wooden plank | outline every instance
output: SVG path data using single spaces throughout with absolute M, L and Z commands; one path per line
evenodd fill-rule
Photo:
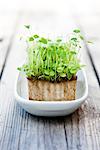
M 100 47 L 99 38 L 98 40 L 94 40 L 94 44 L 91 45 L 90 43 L 87 47 L 88 53 L 90 57 L 92 63 L 96 76 L 98 80 L 99 86 L 100 84 L 100 68 L 99 70 L 100 66 L 100 59 L 99 61 L 100 57 Z
M 63 117 L 54 118 L 50 118 L 36 117 L 29 114 L 22 109 L 14 100 L 13 90 L 16 73 L 16 69 L 19 64 L 25 57 L 24 51 L 24 47 L 20 45 L 18 40 L 18 36 L 16 36 L 10 52 L 3 74 L 0 87 L 0 98 L 1 96 L 0 103 L 0 149 L 9 150 L 25 149 L 46 150 L 74 150 L 99 150 L 100 145 L 100 138 L 99 133 L 100 125 L 99 127 L 100 117 L 99 119 L 100 113 L 100 101 L 99 103 L 100 96 L 98 83 L 92 66 L 86 51 L 84 50 L 84 60 L 87 65 L 87 71 L 86 69 L 89 85 L 89 96 L 86 102 L 76 112 L 71 115 Z M 46 30 L 40 31 L 39 27 L 44 25 L 44 29 L 46 25 L 46 16 L 40 15 L 40 18 L 33 15 L 27 14 L 20 22 L 21 25 L 25 24 L 25 22 L 35 22 L 34 29 L 39 30 L 41 34 Z M 57 18 L 53 16 L 55 18 L 53 21 L 54 27 L 47 27 L 45 34 L 49 33 L 46 31 L 54 30 L 57 28 L 56 24 L 62 20 L 66 18 L 66 20 L 70 20 L 71 23 L 67 24 L 67 21 L 64 27 L 64 31 L 57 29 L 56 30 L 55 34 L 61 33 L 65 35 L 65 26 L 68 26 L 67 29 L 71 29 L 75 27 L 75 25 L 71 17 L 66 16 L 66 17 L 61 19 L 61 20 L 57 22 Z M 52 23 L 52 17 L 49 16 L 48 20 Z M 18 27 L 17 33 L 23 29 Z M 38 23 L 41 17 L 43 22 Z M 51 18 L 51 22 L 50 19 Z
M 99 84 L 100 85 L 100 61 L 99 62 L 100 54 L 100 41 L 99 43 L 100 37 L 100 22 L 99 17 L 100 19 L 100 14 L 96 15 L 89 16 L 87 15 L 86 17 L 82 17 L 82 20 L 79 16 L 78 19 L 79 17 L 78 22 L 79 25 L 80 23 L 80 27 L 82 28 L 82 31 L 84 35 L 85 36 L 87 41 L 90 40 L 88 41 L 93 41 L 93 44 L 88 44 L 87 47 L 88 53 L 90 58 L 92 62 L 92 64 L 94 68 L 95 73 L 97 77 Z
M 87 101 L 73 114 L 72 118 L 72 122 L 74 122 L 71 129 L 72 129 L 74 125 L 75 131 L 74 134 L 70 133 L 70 131 L 68 127 L 70 126 L 67 121 L 66 123 L 65 121 L 66 125 L 66 133 L 67 131 L 70 135 L 71 136 L 72 134 L 72 142 L 73 140 L 72 144 L 69 139 L 69 149 L 90 149 L 88 150 L 94 149 L 99 150 L 100 145 L 99 126 L 100 118 L 99 120 L 100 112 L 100 100 L 99 102 L 100 96 L 100 91 L 98 82 L 96 77 L 95 74 L 93 66 L 90 64 L 92 64 L 89 56 L 87 52 L 86 42 L 81 52 L 83 57 L 82 58 L 84 64 L 85 62 L 86 66 L 86 71 L 88 82 L 89 89 L 89 93 Z M 80 27 L 78 21 L 79 21 L 77 17 L 77 21 L 75 20 L 77 27 Z
M 100 96 L 100 91 L 98 82 L 94 72 L 94 70 L 91 64 L 91 62 L 86 49 L 85 45 L 83 45 L 83 48 L 81 52 L 81 56 L 82 62 L 86 64 L 86 68 L 85 69 L 88 81 L 89 91 L 88 99 L 86 101 L 76 112 L 71 115 L 71 119 L 70 117 L 69 120 L 65 119 L 65 127 L 67 135 L 68 143 L 68 149 L 75 150 L 79 149 L 84 150 L 84 149 L 91 150 L 93 149 L 96 150 L 98 149 L 99 150 L 100 144 L 99 130 L 99 126 L 100 118 L 99 120 L 100 110 L 100 100 L 99 102 Z M 69 137 L 71 137 L 71 141 L 70 139 Z
M 85 50 L 84 53 L 84 61 L 87 65 L 86 71 L 88 80 L 89 92 L 88 98 L 84 104 L 71 116 L 71 120 L 69 119 L 71 121 L 66 120 L 65 122 L 66 132 L 68 134 L 67 137 L 72 137 L 71 138 L 71 140 L 68 138 L 66 139 L 69 139 L 68 144 L 70 149 L 74 150 L 75 149 L 80 149 L 85 150 L 83 149 L 92 150 L 92 149 L 97 150 L 97 149 L 99 150 L 100 144 L 99 128 L 100 118 L 99 119 L 100 113 L 100 100 L 99 102 L 100 96 L 100 91 L 98 83 L 92 68 L 91 63 L 87 54 Z M 94 82 L 91 82 L 92 81 Z
M 12 42 L 13 38 L 13 32 L 15 29 L 17 14 L 5 13 L 4 14 L 0 13 L 0 22 L 1 20 L 0 27 L 0 40 L 1 38 L 0 43 L 0 79 L 2 75 L 2 74 L 6 61 L 7 57 L 9 53 L 10 46 Z M 9 21 L 9 25 L 8 23 Z
M 4 39 L 6 40 L 2 41 L 2 43 L 0 43 L 0 79 L 2 75 L 2 73 L 6 59 L 7 51 L 9 49 L 7 49 L 10 41 L 8 39 Z

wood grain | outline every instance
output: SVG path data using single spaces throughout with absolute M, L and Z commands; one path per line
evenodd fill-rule
M 100 55 L 100 31 L 99 27 L 100 25 L 100 21 L 99 19 L 100 15 L 93 15 L 89 17 L 88 16 L 80 18 L 78 15 L 77 20 L 77 22 L 82 30 L 84 37 L 85 35 L 86 41 L 92 41 L 92 44 L 90 44 L 86 43 L 86 46 L 87 52 L 91 60 L 91 61 L 95 74 L 97 77 L 99 84 L 100 85 L 100 60 L 99 61 Z
M 0 22 L 1 20 L 0 27 L 0 40 L 1 38 L 0 43 L 0 79 L 1 79 L 3 72 L 4 66 L 5 68 L 6 63 L 10 50 L 11 44 L 12 46 L 13 39 L 15 32 L 14 33 L 16 26 L 17 14 L 6 14 L 8 13 L 2 14 L 1 12 L 0 17 Z M 8 23 L 9 21 L 9 25 Z
M 84 56 L 83 58 L 87 65 L 87 69 L 86 69 L 89 86 L 89 94 L 88 98 L 84 104 L 77 111 L 72 114 L 68 116 L 55 118 L 46 118 L 33 116 L 29 114 L 18 105 L 15 101 L 13 93 L 16 73 L 16 69 L 25 56 L 24 51 L 24 47 L 19 46 L 18 35 L 14 36 L 13 41 L 7 61 L 4 70 L 1 80 L 0 87 L 0 149 L 3 150 L 28 150 L 26 149 L 33 150 L 89 150 L 100 150 L 100 91 L 97 79 L 95 75 L 93 67 L 92 67 L 90 59 L 85 48 L 83 52 Z M 16 32 L 19 33 L 22 29 L 21 25 L 27 22 L 35 22 L 34 29 L 39 28 L 38 24 L 41 17 L 46 21 L 46 17 L 42 13 L 39 20 L 39 15 L 37 22 L 35 15 L 31 14 L 21 15 L 19 21 L 19 25 Z M 76 25 L 75 24 L 71 17 L 66 17 L 62 19 L 70 20 L 70 25 L 67 24 L 69 29 Z M 51 16 L 47 19 L 51 22 L 53 21 Z M 52 23 L 56 25 L 56 15 L 53 23 Z M 45 26 L 43 22 L 41 24 Z M 49 29 L 52 30 L 52 28 Z

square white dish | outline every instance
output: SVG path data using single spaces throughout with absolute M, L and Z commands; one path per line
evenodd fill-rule
M 84 71 L 85 70 L 79 70 L 77 74 L 77 80 L 76 95 L 76 99 L 72 101 L 32 101 L 28 99 L 28 89 L 27 80 L 24 75 L 20 72 L 18 74 L 16 78 L 15 86 L 15 90 L 14 93 L 16 101 L 28 112 L 34 115 L 43 116 L 62 116 L 67 115 L 73 112 L 78 108 L 80 107 L 80 106 L 85 100 L 88 94 L 88 87 L 86 75 Z

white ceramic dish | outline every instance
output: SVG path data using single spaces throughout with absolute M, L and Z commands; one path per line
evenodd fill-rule
M 80 107 L 80 106 L 85 100 L 88 94 L 88 87 L 86 75 L 84 71 L 82 70 L 77 73 L 78 78 L 77 81 L 76 95 L 76 99 L 72 101 L 50 101 L 52 102 L 46 101 L 34 101 L 28 100 L 28 90 L 27 81 L 25 77 L 22 73 L 18 73 L 16 80 L 15 87 L 15 98 L 18 103 L 28 112 L 34 115 L 45 116 L 62 116 L 67 115 L 73 112 L 78 108 Z

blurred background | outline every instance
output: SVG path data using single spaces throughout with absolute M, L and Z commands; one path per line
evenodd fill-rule
M 50 20 L 54 21 L 55 19 L 54 15 L 56 15 L 56 19 L 58 19 L 58 23 L 62 24 L 61 21 L 63 20 L 63 22 L 66 20 L 67 23 L 71 21 L 69 19 L 68 21 L 66 16 L 71 15 L 78 18 L 79 16 L 79 19 L 82 25 L 85 26 L 86 31 L 87 31 L 86 35 L 89 34 L 88 36 L 94 37 L 95 38 L 100 37 L 100 32 L 99 28 L 100 24 L 100 1 L 98 0 L 8 0 L 10 1 L 4 0 L 0 0 L 0 38 L 3 36 L 7 36 L 11 33 L 10 29 L 11 29 L 16 18 L 16 14 L 20 12 L 21 13 L 26 13 L 26 14 L 30 13 L 34 13 L 34 18 L 35 20 L 39 20 L 44 18 L 40 16 L 44 16 L 48 18 L 48 16 L 50 17 L 51 15 L 52 19 Z M 53 26 L 52 22 L 47 21 L 47 26 Z M 63 17 L 61 16 L 65 17 L 65 19 L 60 20 Z M 67 31 L 67 27 L 66 25 L 66 29 Z M 96 29 L 94 28 L 98 28 L 98 30 Z M 28 23 L 27 20 L 26 22 Z M 65 28 L 64 29 L 65 31 Z

